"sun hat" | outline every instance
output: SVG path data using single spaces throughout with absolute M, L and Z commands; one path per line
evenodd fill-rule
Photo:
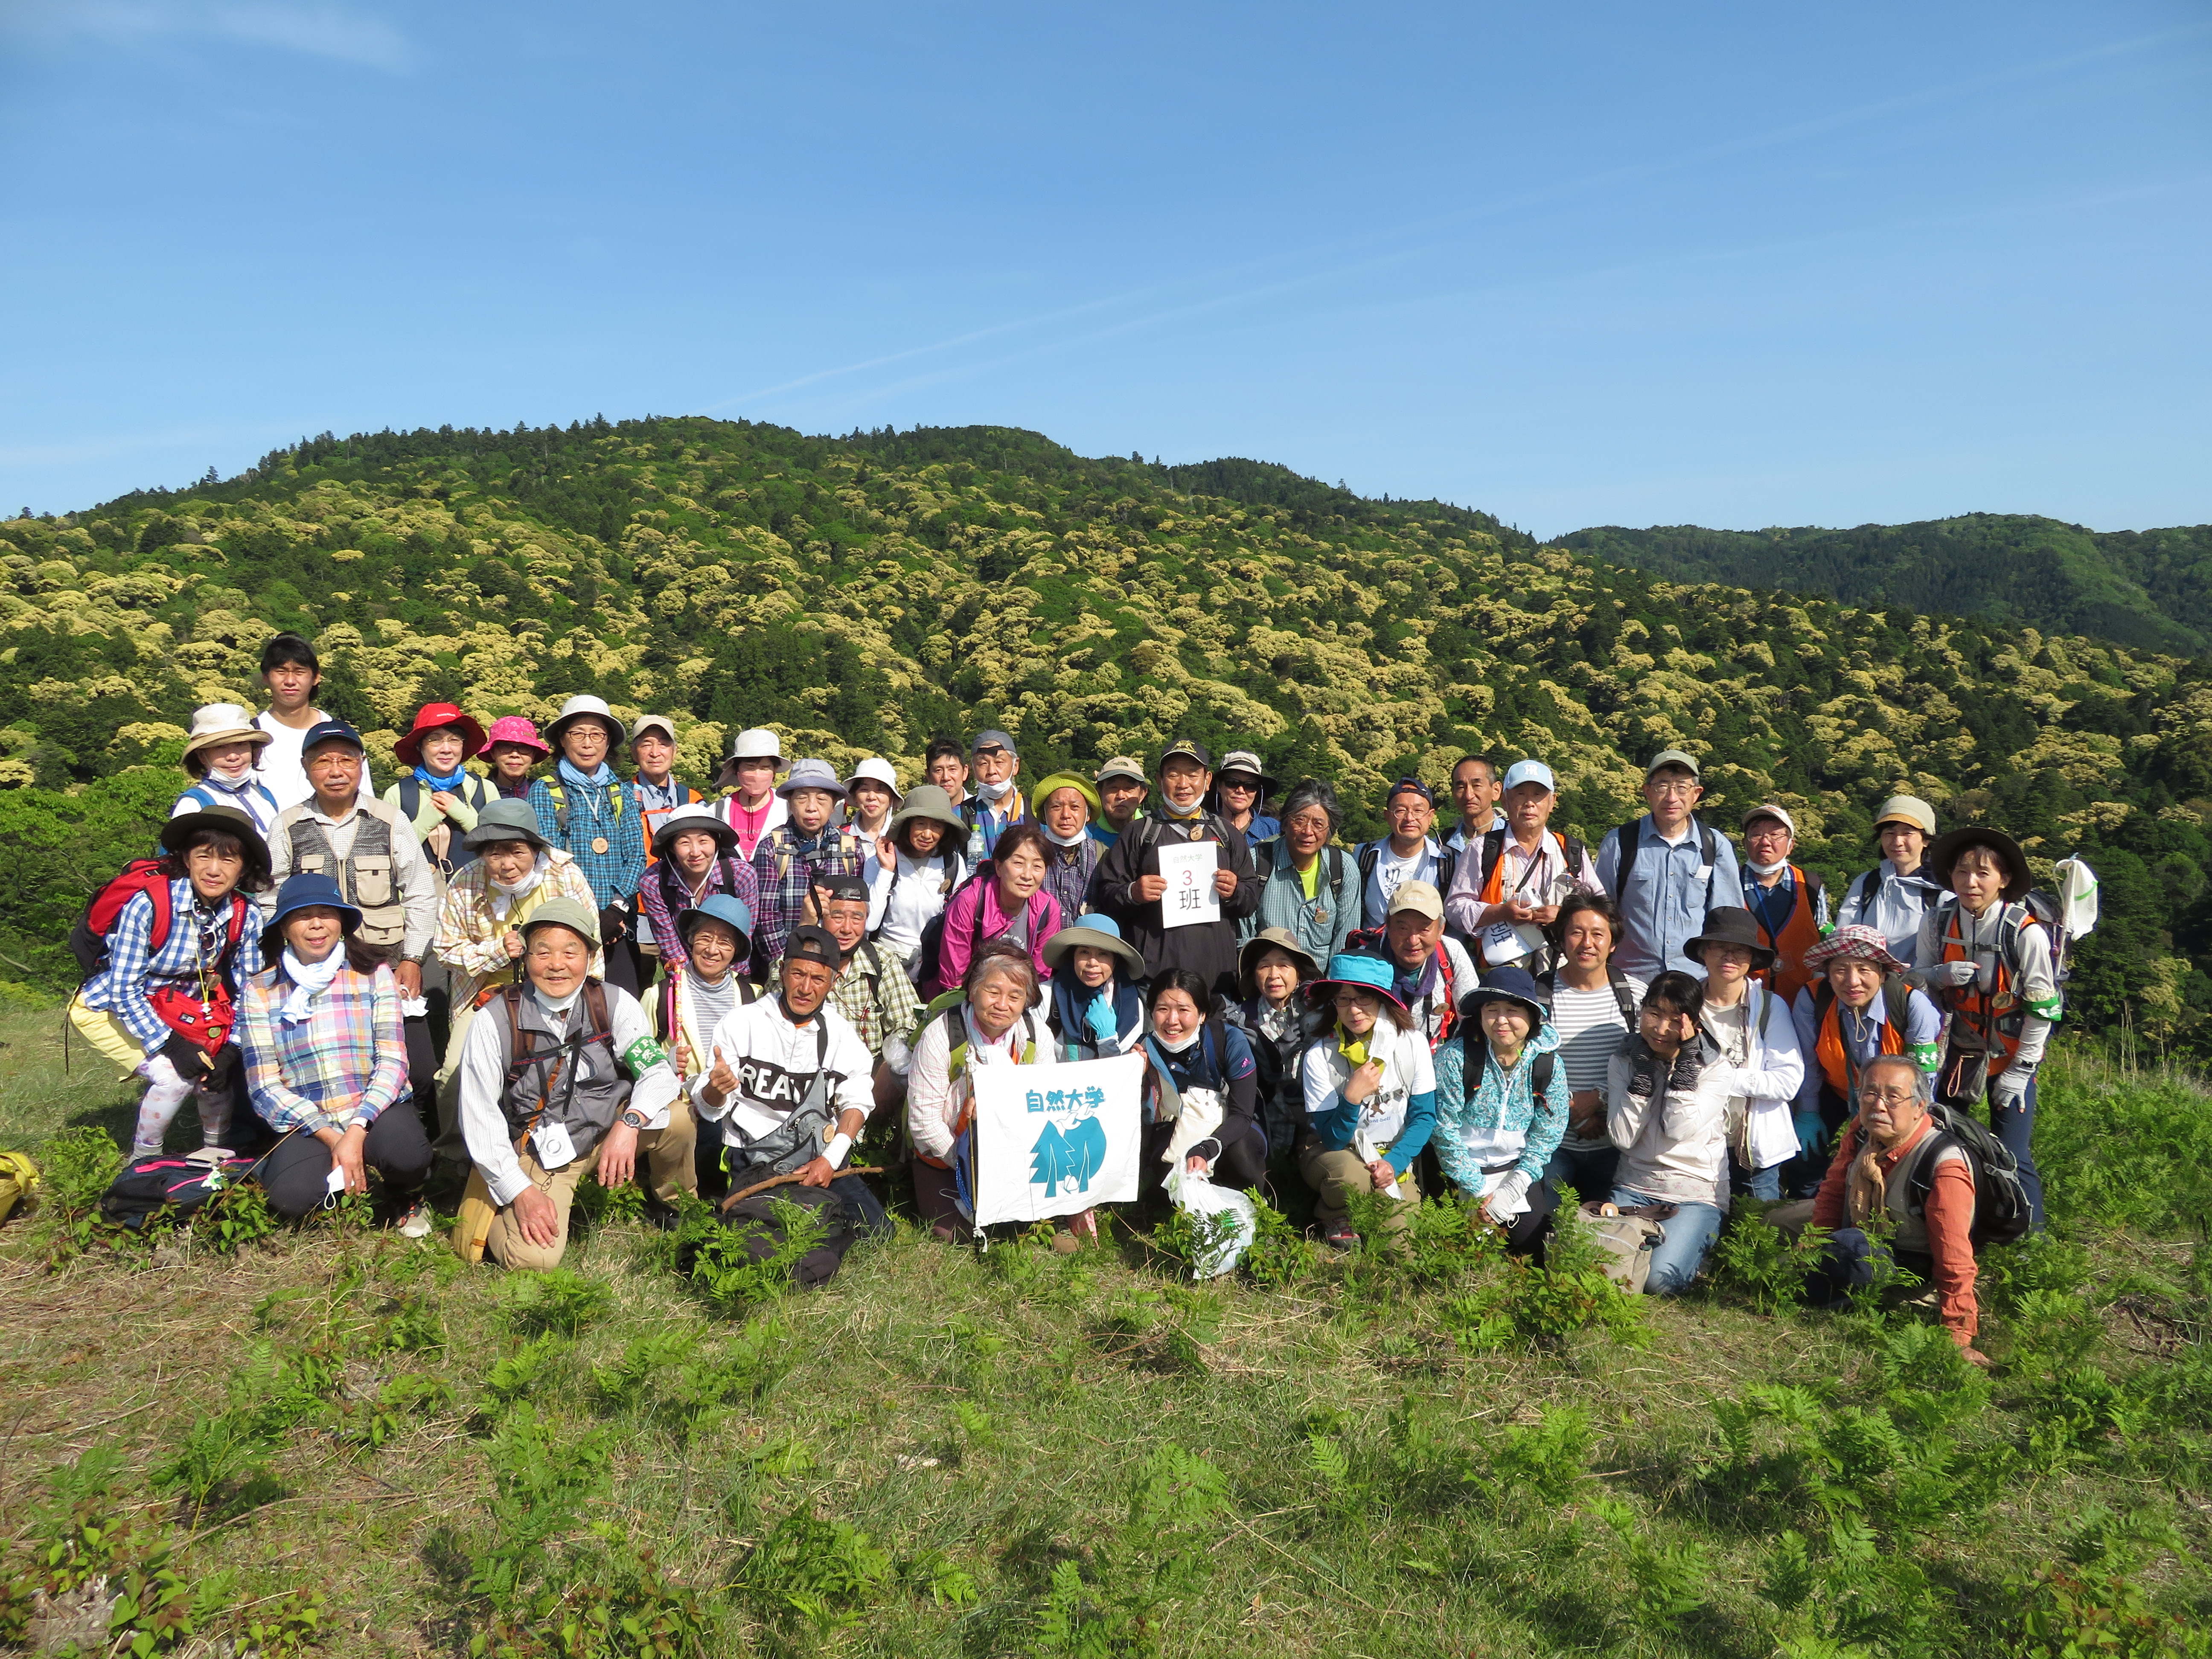
M 271 915 L 262 928 L 262 946 L 264 963 L 273 963 L 282 945 L 282 925 L 289 915 L 310 908 L 329 908 L 340 911 L 342 934 L 349 935 L 356 931 L 363 921 L 362 910 L 347 900 L 331 876 L 319 872 L 299 872 L 288 877 L 277 893 Z
M 168 819 L 159 832 L 159 843 L 166 852 L 181 858 L 196 831 L 219 830 L 237 837 L 243 848 L 245 866 L 266 878 L 271 872 L 270 855 L 265 842 L 247 813 L 228 805 L 214 805 Z
M 1170 744 L 1161 752 L 1160 765 L 1163 770 L 1168 760 L 1178 757 L 1192 759 L 1203 769 L 1212 770 L 1209 751 L 1195 740 L 1185 738 L 1178 739 Z
M 561 895 L 543 901 L 521 924 L 520 930 L 526 940 L 535 930 L 548 926 L 560 926 L 575 933 L 596 947 L 601 943 L 598 915 L 584 902 Z
M 1535 782 L 1549 792 L 1557 793 L 1556 781 L 1551 769 L 1543 762 L 1529 758 L 1525 758 L 1516 763 L 1506 770 L 1501 787 L 1502 790 L 1510 790 L 1525 782 Z
M 846 786 L 837 777 L 833 769 L 825 759 L 808 757 L 793 762 L 783 782 L 777 786 L 776 793 L 787 799 L 799 789 L 816 789 L 826 792 L 842 799 L 847 793 Z
M 2033 876 L 2023 850 L 2013 838 L 2001 830 L 1984 826 L 1966 826 L 1952 830 L 1936 839 L 1929 848 L 1923 865 L 1942 885 L 1949 885 L 1952 870 L 1962 853 L 1973 846 L 1985 847 L 1996 853 L 2008 872 L 2001 896 L 2008 902 L 2024 896 L 2033 884 Z
M 577 694 L 568 698 L 562 704 L 556 718 L 546 726 L 544 735 L 548 743 L 556 749 L 566 727 L 586 717 L 599 719 L 605 727 L 611 744 L 622 740 L 624 727 L 604 700 L 592 694 Z
M 1886 936 L 1878 929 L 1861 923 L 1843 926 L 1803 951 L 1802 963 L 1808 970 L 1824 971 L 1826 964 L 1838 958 L 1873 962 L 1887 973 L 1904 973 L 1907 966 L 1890 951 Z
M 1390 962 L 1380 957 L 1364 953 L 1340 953 L 1330 957 L 1325 975 L 1303 987 L 1310 1001 L 1317 1004 L 1334 994 L 1334 987 L 1346 986 L 1376 995 L 1404 1011 L 1406 1006 L 1395 989 L 1395 968 Z
M 1224 758 L 1217 770 L 1215 781 L 1217 789 L 1227 775 L 1235 773 L 1249 774 L 1256 781 L 1262 796 L 1275 793 L 1279 787 L 1278 781 L 1266 773 L 1260 757 L 1253 750 L 1231 750 Z
M 1058 772 L 1048 775 L 1038 782 L 1030 793 L 1031 816 L 1042 818 L 1044 805 L 1053 793 L 1062 788 L 1073 788 L 1085 799 L 1094 822 L 1103 811 L 1098 793 L 1091 783 L 1074 773 Z
M 740 939 L 736 959 L 741 963 L 750 951 L 755 923 L 752 909 L 743 901 L 729 894 L 714 893 L 696 905 L 682 911 L 674 921 L 677 934 L 687 950 L 690 948 L 692 934 L 704 921 L 713 920 L 734 928 Z
M 542 755 L 550 755 L 550 746 L 541 738 L 533 722 L 523 716 L 507 715 L 495 720 L 487 733 L 486 748 L 503 744 L 514 744 L 532 750 Z
M 1139 760 L 1130 757 L 1115 757 L 1109 759 L 1094 774 L 1095 782 L 1101 784 L 1112 778 L 1123 778 L 1149 787 L 1149 779 Z
M 1401 883 L 1394 891 L 1386 911 L 1386 918 L 1402 911 L 1413 911 L 1431 921 L 1439 920 L 1444 913 L 1443 898 L 1432 883 L 1414 880 Z
M 878 757 L 868 757 L 858 763 L 851 775 L 844 780 L 848 797 L 853 786 L 862 781 L 871 781 L 881 785 L 891 793 L 895 806 L 902 797 L 897 785 L 896 772 L 889 761 Z
M 476 720 L 451 702 L 431 702 L 419 709 L 409 732 L 394 742 L 394 757 L 409 769 L 421 764 L 420 742 L 433 731 L 449 728 L 459 731 L 464 740 L 464 761 L 480 753 L 488 740 L 486 732 Z
M 991 727 L 977 733 L 970 745 L 969 752 L 971 757 L 992 749 L 1000 749 L 1011 755 L 1018 755 L 1015 739 L 1004 731 Z
M 1530 1011 L 1533 1028 L 1539 1030 L 1549 1019 L 1548 1000 L 1540 987 L 1523 967 L 1508 963 L 1482 975 L 1479 983 L 1461 996 L 1457 1012 L 1463 1020 L 1474 1021 L 1482 1003 L 1495 1000 L 1518 1002 Z
M 906 793 L 891 817 L 889 827 L 894 833 L 902 823 L 916 819 L 928 820 L 965 833 L 967 826 L 948 794 L 939 785 L 920 783 Z
M 1261 930 L 1238 950 L 1237 968 L 1240 981 L 1249 985 L 1258 960 L 1269 949 L 1280 949 L 1302 968 L 1302 978 L 1317 978 L 1322 971 L 1319 962 L 1290 931 L 1279 926 Z
M 343 720 L 325 719 L 311 726 L 303 736 L 301 749 L 302 757 L 321 744 L 331 742 L 341 742 L 365 755 L 365 744 L 356 729 Z
M 1900 793 L 1886 799 L 1873 821 L 1876 835 L 1884 823 L 1894 822 L 1920 830 L 1924 836 L 1933 837 L 1936 833 L 1936 818 L 1934 808 L 1922 798 Z
M 254 724 L 252 715 L 241 705 L 218 702 L 196 709 L 181 757 L 185 770 L 196 779 L 204 776 L 207 767 L 194 763 L 198 750 L 225 743 L 245 742 L 258 747 L 272 742 L 271 735 Z
M 1105 951 L 1120 958 L 1127 970 L 1127 976 L 1133 980 L 1143 977 L 1146 964 L 1140 953 L 1122 938 L 1117 923 L 1109 916 L 1092 911 L 1059 929 L 1043 945 L 1042 953 L 1048 965 L 1056 968 L 1068 951 L 1079 945 Z
M 641 716 L 632 726 L 629 734 L 629 742 L 633 745 L 649 731 L 659 730 L 672 746 L 678 742 L 677 734 L 672 720 L 665 715 L 649 714 Z
M 689 803 L 669 811 L 656 827 L 653 838 L 653 851 L 656 860 L 671 858 L 675 838 L 684 833 L 704 831 L 714 835 L 720 854 L 727 854 L 738 847 L 738 838 L 735 829 L 707 803 Z
M 502 842 L 523 840 L 538 850 L 550 850 L 551 844 L 542 831 L 534 810 L 525 799 L 502 798 L 489 804 L 479 811 L 476 823 L 462 836 L 465 847 L 477 848 Z
M 1762 940 L 1756 921 L 1747 908 L 1737 906 L 1717 907 L 1707 913 L 1701 933 L 1683 944 L 1682 953 L 1694 962 L 1703 963 L 1705 949 L 1712 945 L 1735 945 L 1751 950 L 1754 972 L 1770 968 L 1778 953 Z
M 780 765 L 782 758 L 781 739 L 769 728 L 748 728 L 738 733 L 732 740 L 730 753 L 719 769 L 716 782 L 718 787 L 733 788 L 737 781 L 737 766 L 740 761 L 766 759 Z
M 1796 827 L 1791 816 L 1784 807 L 1770 803 L 1755 806 L 1746 812 L 1741 821 L 1741 828 L 1747 831 L 1753 823 L 1761 817 L 1771 817 L 1778 821 L 1794 839 L 1797 833 Z

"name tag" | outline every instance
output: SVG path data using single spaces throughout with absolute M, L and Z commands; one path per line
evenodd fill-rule
M 1519 929 L 1510 921 L 1500 921 L 1492 925 L 1484 931 L 1481 945 L 1485 963 L 1494 966 L 1527 954 L 1532 946 L 1522 938 Z
M 564 1125 L 553 1122 L 541 1122 L 532 1133 L 532 1141 L 540 1166 L 550 1173 L 574 1160 L 576 1154 L 569 1132 Z

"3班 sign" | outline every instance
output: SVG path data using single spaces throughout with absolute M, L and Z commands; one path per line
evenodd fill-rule
M 1221 920 L 1220 902 L 1214 885 L 1220 848 L 1211 841 L 1160 844 L 1158 849 L 1159 872 L 1168 884 L 1161 900 L 1163 928 L 1170 928 Z

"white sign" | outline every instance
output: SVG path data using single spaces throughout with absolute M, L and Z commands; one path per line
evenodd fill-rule
M 1168 884 L 1161 899 L 1163 927 L 1170 928 L 1221 920 L 1219 898 L 1214 885 L 1214 876 L 1218 867 L 1219 844 L 1211 842 L 1158 844 L 1158 871 Z
M 1137 1198 L 1141 1131 L 1139 1097 L 1146 1060 L 1141 1052 L 1072 1064 L 1045 1066 L 988 1065 L 972 1070 L 974 1097 L 970 1180 L 975 1225 L 1028 1221 L 1079 1212 L 1097 1204 L 1133 1201 Z

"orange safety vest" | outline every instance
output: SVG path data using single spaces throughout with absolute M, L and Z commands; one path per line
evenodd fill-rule
M 1763 943 L 1778 952 L 1772 968 L 1753 972 L 1752 978 L 1768 984 L 1787 1003 L 1793 1002 L 1799 991 L 1812 984 L 1816 977 L 1803 967 L 1804 952 L 1821 939 L 1816 918 L 1813 880 L 1802 868 L 1793 864 L 1789 868 L 1793 883 L 1794 907 L 1778 937 L 1769 935 L 1757 909 L 1750 910 Z
M 647 866 L 658 862 L 653 848 L 653 841 L 659 822 L 676 808 L 644 808 L 641 798 L 638 801 Z M 695 787 L 685 786 L 683 792 L 684 799 L 678 803 L 678 806 L 703 803 L 707 798 Z M 636 786 L 633 781 L 631 787 L 634 799 L 637 798 Z
M 1855 1083 L 1860 1062 L 1854 1059 L 1840 1030 L 1841 1003 L 1823 981 L 1817 1006 L 1820 1007 L 1815 1044 L 1815 1055 L 1828 1085 L 1856 1111 Z M 1888 1017 L 1886 1010 L 1877 1049 L 1881 1054 L 1903 1054 L 1905 1051 L 1905 1036 L 1898 1021 Z
M 1937 993 L 1942 1006 L 1951 1016 L 1950 1046 L 1979 1049 L 1988 1055 L 1987 1075 L 1994 1077 L 2009 1066 L 2018 1049 L 2027 1008 L 2014 991 L 2012 968 L 2002 945 L 2027 927 L 2041 925 L 2023 908 L 2000 902 L 1999 949 L 1996 951 L 1992 989 L 1984 994 L 1975 982 L 1960 988 L 1944 988 Z M 1941 960 L 1947 963 L 1973 960 L 1960 929 L 1960 906 L 1948 907 Z M 2007 930 L 2002 912 L 2017 907 L 2021 913 L 2017 927 Z M 1971 1040 L 1963 1045 L 1957 1040 L 1963 1035 Z

